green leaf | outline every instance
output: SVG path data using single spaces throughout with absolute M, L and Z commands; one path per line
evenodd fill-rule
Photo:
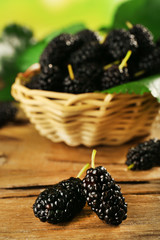
M 147 92 L 150 92 L 160 103 L 160 75 L 155 75 L 151 76 L 135 81 L 120 85 L 103 91 L 101 92 L 105 93 L 133 93 L 142 95 L 143 94 Z
M 152 32 L 155 39 L 156 40 L 160 35 L 159 25 L 160 21 L 160 13 L 159 15 L 160 9 L 160 1 L 158 0 L 142 0 L 138 1 L 136 0 L 132 0 L 123 3 L 119 6 L 115 14 L 113 23 L 111 27 L 112 28 L 125 28 L 125 22 L 129 20 L 132 24 L 136 24 L 138 23 L 142 24 L 147 27 Z
M 17 63 L 17 67 L 21 69 L 22 73 L 23 72 L 31 65 L 37 62 L 39 62 L 39 58 L 42 52 L 49 42 L 55 37 L 62 33 L 68 33 L 73 34 L 87 27 L 83 24 L 81 23 L 79 24 L 75 24 L 71 26 L 64 28 L 61 29 L 53 32 L 46 37 L 35 45 L 29 48 L 25 51 L 24 51 L 22 55 L 19 56 L 16 63 Z

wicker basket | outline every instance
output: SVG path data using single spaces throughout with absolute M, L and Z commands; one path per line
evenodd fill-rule
M 29 80 L 29 78 L 39 71 L 39 64 L 34 64 L 24 73 L 19 73 L 14 84 L 12 86 L 12 94 L 15 99 L 21 103 L 21 106 L 30 120 L 41 134 L 54 142 L 62 142 L 62 141 L 71 146 L 77 146 L 81 144 L 88 146 L 93 146 L 101 144 L 110 145 L 120 145 L 135 137 L 149 134 L 151 126 L 158 112 L 159 105 L 155 99 L 148 93 L 143 95 L 129 94 L 112 94 L 94 93 L 74 94 L 37 90 L 31 90 L 24 86 L 24 83 Z

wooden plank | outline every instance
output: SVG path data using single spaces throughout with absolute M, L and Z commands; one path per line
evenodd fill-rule
M 82 146 L 74 148 L 68 146 L 63 143 L 53 143 L 45 138 L 40 136 L 30 124 L 26 125 L 8 126 L 0 130 L 0 152 L 2 152 L 6 155 L 6 159 L 0 162 L 1 166 L 0 173 L 1 178 L 0 185 L 1 188 L 14 187 L 18 186 L 49 185 L 61 180 L 65 178 L 69 178 L 71 176 L 76 176 L 77 174 L 84 164 L 90 161 L 92 149 Z M 140 172 L 134 172 L 127 170 L 125 163 L 125 156 L 129 146 L 136 142 L 132 142 L 118 147 L 111 147 L 103 146 L 97 147 L 97 151 L 96 164 L 105 166 L 110 173 L 115 179 L 117 181 L 145 181 L 160 180 L 160 170 L 159 166 L 148 171 Z
M 32 211 L 32 205 L 36 197 L 24 197 L 8 199 L 0 199 L 1 212 L 0 217 L 0 223 L 1 221 L 0 230 L 1 234 L 0 239 L 68 239 L 75 240 L 84 239 L 108 239 L 112 240 L 137 239 L 145 240 L 152 239 L 159 239 L 160 235 L 160 203 L 160 196 L 152 194 L 150 195 L 127 195 L 126 200 L 128 203 L 128 218 L 121 225 L 116 227 L 108 225 L 99 220 L 97 216 L 92 212 L 88 206 L 85 207 L 79 215 L 74 218 L 71 222 L 63 224 L 59 224 L 55 225 L 40 222 L 39 219 L 35 218 Z
M 129 184 L 123 183 L 118 183 L 121 188 L 122 193 L 125 195 L 139 195 L 156 194 L 160 194 L 160 181 L 156 182 L 144 183 L 138 182 L 140 183 L 127 183 Z M 49 185 L 47 186 L 29 186 L 14 188 L 5 189 L 3 188 L 0 189 L 0 198 L 10 198 L 23 197 L 38 196 L 40 192 L 41 192 L 48 187 L 49 187 Z

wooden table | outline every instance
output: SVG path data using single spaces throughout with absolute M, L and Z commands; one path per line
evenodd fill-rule
M 100 221 L 94 212 L 86 205 L 82 212 L 69 223 L 54 225 L 40 222 L 39 219 L 35 218 L 33 213 L 32 206 L 38 194 L 46 187 L 71 176 L 76 176 L 79 171 L 85 163 L 90 162 L 92 149 L 81 146 L 76 148 L 67 146 L 63 143 L 53 143 L 45 138 L 40 136 L 33 126 L 26 121 L 18 120 L 15 125 L 8 125 L 0 130 L 0 221 L 0 239 L 65 239 L 77 239 L 106 239 L 113 240 L 117 239 L 122 240 L 127 239 L 151 239 L 155 240 L 160 239 L 160 167 L 154 168 L 148 171 L 133 172 L 126 169 L 125 163 L 125 158 L 128 148 L 137 142 L 136 141 L 117 147 L 109 147 L 101 146 L 97 148 L 96 164 L 105 166 L 110 173 L 120 185 L 123 193 L 128 203 L 128 218 L 119 226 L 110 226 Z M 160 129 L 154 128 L 151 135 L 160 138 Z

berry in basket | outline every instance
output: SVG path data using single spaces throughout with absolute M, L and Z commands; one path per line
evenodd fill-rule
M 75 94 L 105 90 L 112 87 L 138 79 L 138 77 L 145 74 L 145 76 L 159 72 L 160 56 L 160 50 L 153 41 L 153 37 L 149 30 L 142 25 L 138 24 L 133 26 L 131 23 L 127 23 L 129 30 L 119 29 L 114 29 L 107 35 L 101 44 L 98 35 L 94 32 L 88 29 L 83 30 L 73 35 L 64 33 L 53 39 L 44 50 L 40 58 L 41 71 L 37 76 L 33 76 L 29 83 L 25 85 L 31 89 L 38 89 L 52 91 L 73 93 Z M 130 53 L 129 57 L 125 58 Z

